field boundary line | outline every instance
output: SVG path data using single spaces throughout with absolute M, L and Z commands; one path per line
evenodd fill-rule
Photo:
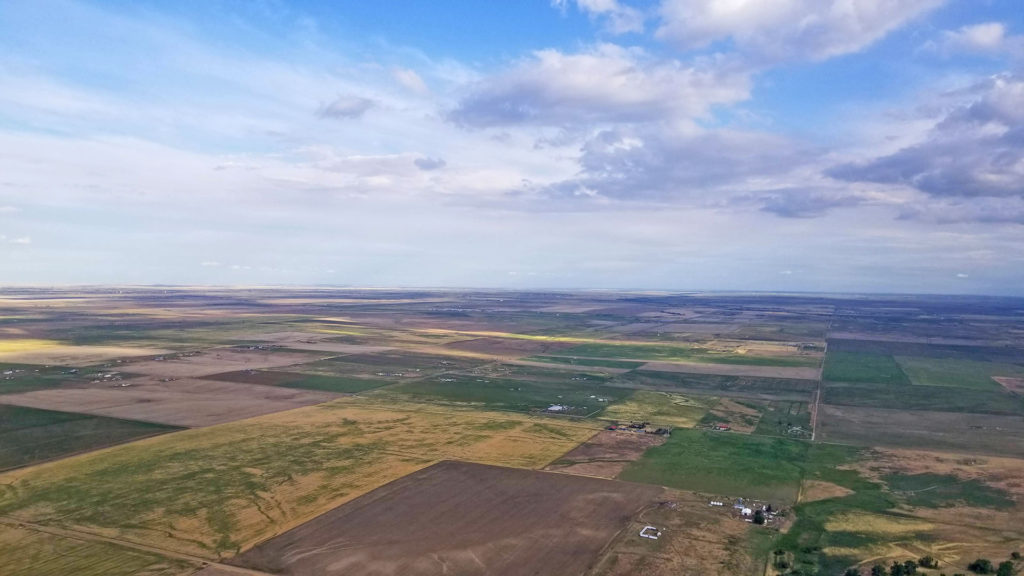
M 100 542 L 187 561 L 199 564 L 201 569 L 211 565 L 226 572 L 248 576 L 274 576 L 265 572 L 231 565 L 186 553 L 171 550 L 130 540 L 105 536 L 78 529 L 52 527 L 0 515 L 0 524 L 31 530 L 60 537 L 95 542 Z

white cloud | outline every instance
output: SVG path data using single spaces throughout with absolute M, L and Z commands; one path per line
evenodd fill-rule
M 222 266 L 222 263 L 215 261 L 204 261 L 200 263 L 200 266 L 205 267 L 218 267 Z
M 426 95 L 430 93 L 430 90 L 420 75 L 414 70 L 406 68 L 396 68 L 392 70 L 392 75 L 398 83 L 407 89 L 419 95 Z
M 15 213 L 20 211 L 20 209 L 14 206 L 4 205 L 6 206 L 0 206 L 0 214 L 6 214 Z
M 23 237 L 18 237 L 11 240 L 11 243 L 19 245 L 28 245 L 32 243 L 31 237 L 26 236 L 21 236 Z
M 947 55 L 963 53 L 985 54 L 994 55 L 1005 54 L 1013 56 L 1024 57 L 1024 36 L 1007 34 L 1006 26 L 1000 22 L 986 22 L 978 24 L 964 26 L 956 30 L 944 32 L 940 41 L 927 43 L 924 48 L 935 50 Z
M 582 52 L 569 54 L 556 50 L 541 50 L 504 72 L 481 80 L 449 115 L 456 122 L 471 126 L 494 126 L 524 124 L 562 126 L 593 123 L 686 120 L 705 116 L 713 106 L 733 103 L 747 99 L 750 90 L 749 77 L 726 59 L 705 60 L 687 65 L 674 60 L 658 59 L 638 48 L 630 48 L 604 43 Z
M 624 5 L 617 0 L 552 0 L 552 5 L 563 10 L 567 8 L 569 4 L 575 4 L 579 10 L 588 14 L 592 17 L 604 18 L 606 30 L 613 34 L 621 34 L 633 32 L 639 33 L 644 31 L 645 23 L 645 16 L 641 11 L 629 6 Z
M 662 22 L 657 31 L 658 37 L 684 49 L 702 48 L 719 41 L 730 41 L 749 57 L 765 63 L 795 60 L 817 61 L 861 50 L 913 19 L 942 4 L 944 0 L 664 0 L 660 9 Z

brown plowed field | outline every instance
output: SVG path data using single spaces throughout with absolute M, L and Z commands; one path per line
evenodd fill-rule
M 668 437 L 638 432 L 605 430 L 600 432 L 547 467 L 546 470 L 606 478 L 615 478 L 629 463 L 639 459 L 648 448 L 664 443 Z
M 415 576 L 444 574 L 502 576 L 567 576 L 585 573 L 595 564 L 602 549 L 640 510 L 658 500 L 662 488 L 579 476 L 446 461 L 399 479 L 245 552 L 231 563 L 278 574 L 309 575 Z

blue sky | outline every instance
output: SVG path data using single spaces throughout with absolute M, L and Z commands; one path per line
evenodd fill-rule
M 0 0 L 0 282 L 23 284 L 113 283 L 302 284 L 540 288 L 707 289 L 1024 294 L 1024 13 L 1016 0 L 569 0 L 509 2 L 159 2 Z

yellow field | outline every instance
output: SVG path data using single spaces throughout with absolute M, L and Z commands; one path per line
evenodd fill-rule
M 910 518 L 900 518 L 892 516 L 859 512 L 840 513 L 829 518 L 825 525 L 826 530 L 835 532 L 844 531 L 875 535 L 900 535 L 928 531 L 934 528 L 934 524 L 926 521 Z
M 522 415 L 407 405 L 381 405 L 367 399 L 347 398 L 335 402 L 202 429 L 184 431 L 0 475 L 0 514 L 48 525 L 61 526 L 129 540 L 209 558 L 229 556 L 397 478 L 446 458 L 526 468 L 541 468 L 591 436 L 599 425 L 594 422 L 580 423 Z
M 130 576 L 182 576 L 191 574 L 200 566 L 181 560 L 170 560 L 155 554 L 134 550 L 102 542 L 89 542 L 45 533 L 25 528 L 0 523 L 0 557 L 3 576 Z
M 695 426 L 708 410 L 708 401 L 712 404 L 718 399 L 696 399 L 676 394 L 640 390 L 635 392 L 625 401 L 611 405 L 602 414 L 602 418 L 624 421 L 648 421 L 655 425 L 689 428 Z
M 119 358 L 162 354 L 168 352 L 164 349 L 115 346 L 79 346 L 65 345 L 58 341 L 35 339 L 0 339 L 0 362 L 36 364 L 81 365 Z

